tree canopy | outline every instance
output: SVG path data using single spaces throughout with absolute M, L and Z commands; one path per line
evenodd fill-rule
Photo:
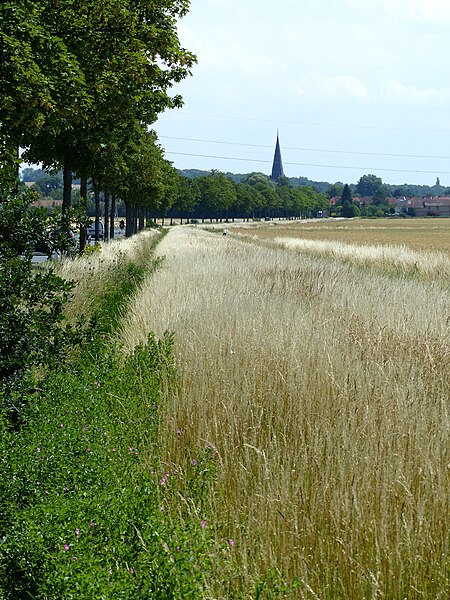
M 44 0 L 30 3 L 23 0 L 5 0 L 0 9 L 1 60 L 0 81 L 3 97 L 0 106 L 0 127 L 2 155 L 14 161 L 19 145 L 25 148 L 24 160 L 42 163 L 45 168 L 65 169 L 65 207 L 70 203 L 70 187 L 72 171 L 99 180 L 111 171 L 118 171 L 124 164 L 124 154 L 164 109 L 181 106 L 181 96 L 169 94 L 171 86 L 188 75 L 195 59 L 193 54 L 181 47 L 177 33 L 177 18 L 185 15 L 190 3 L 186 0 L 95 0 Z
M 364 175 L 359 179 L 356 187 L 357 191 L 360 196 L 372 196 L 376 195 L 376 194 L 383 183 L 382 179 L 372 174 Z

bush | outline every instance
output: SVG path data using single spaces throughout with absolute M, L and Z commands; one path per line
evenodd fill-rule
M 40 270 L 32 265 L 33 250 L 36 244 L 47 244 L 53 222 L 43 210 L 32 207 L 33 194 L 24 192 L 14 196 L 2 193 L 0 205 L 0 407 L 7 410 L 11 423 L 18 424 L 23 407 L 26 388 L 34 384 L 34 374 L 37 368 L 55 368 L 69 348 L 78 341 L 75 329 L 63 325 L 63 309 L 70 296 L 72 284 L 55 275 L 51 268 Z

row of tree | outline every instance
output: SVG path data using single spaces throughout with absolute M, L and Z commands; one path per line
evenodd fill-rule
M 177 35 L 177 19 L 186 13 L 189 0 L 2 0 L 0 4 L 0 427 L 3 432 L 4 414 L 12 427 L 20 427 L 22 400 L 33 386 L 37 375 L 43 376 L 46 367 L 56 366 L 67 354 L 67 345 L 79 341 L 81 324 L 75 327 L 64 325 L 63 309 L 72 285 L 56 276 L 50 265 L 44 270 L 34 268 L 32 261 L 34 250 L 42 243 L 48 254 L 67 243 L 66 232 L 75 216 L 84 231 L 88 179 L 92 182 L 95 204 L 99 208 L 100 190 L 104 190 L 106 216 L 111 214 L 115 196 L 120 195 L 127 203 L 128 227 L 134 226 L 139 212 L 134 205 L 150 204 L 156 209 L 176 175 L 149 128 L 163 110 L 181 105 L 181 97 L 169 95 L 171 86 L 188 75 L 196 57 L 181 47 Z M 23 161 L 41 165 L 50 172 L 62 171 L 62 217 L 54 217 L 32 204 L 34 193 L 19 188 L 19 165 Z M 72 208 L 72 182 L 74 175 L 80 178 L 81 211 Z M 52 186 L 48 179 L 43 186 Z
M 276 184 L 263 173 L 253 173 L 243 176 L 239 183 L 232 179 L 226 174 L 215 170 L 192 179 L 168 168 L 166 172 L 162 171 L 164 179 L 160 186 L 159 201 L 157 205 L 146 204 L 145 214 L 152 218 L 203 219 L 219 219 L 281 217 L 303 217 L 314 216 L 327 210 L 329 206 L 328 197 L 309 186 L 294 187 L 286 177 Z M 22 173 L 22 179 L 34 183 L 30 189 L 38 190 L 42 198 L 57 200 L 62 193 L 63 179 L 62 172 L 50 175 L 39 169 L 26 168 Z M 89 185 L 87 197 L 88 215 L 95 216 L 95 189 Z M 142 192 L 136 189 L 134 198 L 139 202 L 141 193 L 149 192 L 148 188 L 142 178 L 138 185 Z M 125 216 L 125 205 L 119 197 L 116 203 L 116 216 Z M 103 192 L 100 196 L 100 214 L 105 216 L 105 201 L 108 195 Z M 75 198 L 80 194 L 76 189 Z M 155 191 L 150 195 L 155 198 Z M 146 174 L 142 171 L 141 178 Z M 153 181 L 157 175 L 152 175 Z
M 181 176 L 179 180 L 179 187 L 173 204 L 167 213 L 169 217 L 188 218 L 218 220 L 240 218 L 246 219 L 283 217 L 288 218 L 303 218 L 317 215 L 327 210 L 329 203 L 328 198 L 311 187 L 293 187 L 285 176 L 276 184 L 267 176 L 261 173 L 252 173 L 248 175 L 239 183 L 233 181 L 223 173 L 219 171 L 212 171 L 208 174 L 192 179 Z
M 0 9 L 0 86 L 2 93 L 0 108 L 0 147 L 3 176 L 16 177 L 19 160 L 43 165 L 44 170 L 63 170 L 63 212 L 70 207 L 73 174 L 81 178 L 81 197 L 86 199 L 86 181 L 91 178 L 97 199 L 100 189 L 107 190 L 106 197 L 113 201 L 116 193 L 126 201 L 128 215 L 127 224 L 130 229 L 136 226 L 137 206 L 150 205 L 156 209 L 175 175 L 171 165 L 166 161 L 154 133 L 148 130 L 161 111 L 181 105 L 181 97 L 169 95 L 170 88 L 189 74 L 195 59 L 193 54 L 181 47 L 177 34 L 177 19 L 188 11 L 188 0 L 49 0 L 31 3 L 26 0 L 4 0 Z M 19 148 L 25 149 L 20 160 Z

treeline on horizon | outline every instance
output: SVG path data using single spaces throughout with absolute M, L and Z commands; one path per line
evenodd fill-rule
M 224 173 L 214 170 L 194 178 L 186 177 L 172 168 L 170 172 L 170 177 L 166 177 L 163 191 L 155 199 L 150 191 L 142 206 L 147 218 L 208 219 L 260 218 L 281 216 L 297 218 L 312 217 L 324 212 L 330 207 L 329 197 L 310 186 L 295 187 L 285 178 L 275 184 L 268 176 L 261 173 L 252 173 L 246 176 L 239 182 L 234 181 Z M 49 175 L 41 170 L 25 169 L 22 173 L 22 180 L 34 181 L 32 188 L 42 197 L 53 200 L 54 207 L 61 196 L 63 183 L 63 174 Z M 87 192 L 87 207 L 89 216 L 96 217 L 105 214 L 104 194 L 96 201 L 95 187 L 91 185 Z M 127 216 L 125 199 L 118 194 L 115 203 L 117 209 L 116 216 Z M 75 206 L 80 199 L 80 190 L 74 190 L 72 194 Z
M 434 186 L 407 183 L 401 184 L 387 184 L 374 175 L 363 175 L 357 183 L 348 183 L 350 190 L 354 195 L 375 195 L 381 184 L 385 190 L 386 196 L 399 197 L 414 197 L 445 196 L 450 195 L 450 187 L 441 185 L 439 179 Z M 30 167 L 25 167 L 21 173 L 21 182 L 38 182 L 40 190 L 44 196 L 48 195 L 48 191 L 60 189 L 58 182 L 62 182 L 62 172 L 52 175 L 42 169 Z M 333 183 L 325 181 L 315 181 L 305 177 L 287 177 L 289 183 L 294 187 L 310 186 L 320 193 L 325 193 L 330 197 L 341 195 L 345 183 L 340 181 Z M 208 175 L 211 171 L 196 169 L 176 169 L 179 175 L 192 179 Z M 240 173 L 224 172 L 225 176 L 236 183 L 244 182 L 249 177 L 250 173 Z M 375 183 L 372 189 L 359 191 L 362 182 L 368 179 Z M 55 199 L 61 199 L 58 193 L 54 194 Z M 79 183 L 79 179 L 74 179 L 73 183 Z
M 147 187 L 147 196 L 143 198 L 139 229 L 144 226 L 144 219 L 190 219 L 212 220 L 242 218 L 246 219 L 265 218 L 308 218 L 327 215 L 336 216 L 380 216 L 394 212 L 386 199 L 391 196 L 439 196 L 449 193 L 449 189 L 441 186 L 438 179 L 435 186 L 396 186 L 383 183 L 382 179 L 372 174 L 364 175 L 354 184 L 315 182 L 305 177 L 288 178 L 283 176 L 276 184 L 264 173 L 236 174 L 216 170 L 204 171 L 195 169 L 177 170 L 166 161 L 164 184 L 155 197 L 153 186 Z M 42 198 L 52 201 L 48 208 L 50 212 L 57 210 L 57 203 L 62 200 L 64 183 L 63 173 L 50 174 L 43 170 L 30 167 L 23 169 L 21 176 L 22 182 L 35 182 L 31 187 Z M 86 194 L 85 205 L 89 216 L 97 219 L 108 214 L 107 194 L 95 190 L 95 186 L 91 184 Z M 126 198 L 118 193 L 114 203 L 116 217 L 127 216 Z M 75 205 L 81 201 L 80 191 L 76 189 L 72 193 Z M 358 202 L 360 198 L 372 197 L 370 204 Z M 349 205 L 349 211 L 342 208 L 345 203 Z
M 422 197 L 450 195 L 450 187 L 442 186 L 438 178 L 434 186 L 404 183 L 405 184 L 389 184 L 385 183 L 379 178 L 373 175 L 365 175 L 356 183 L 349 183 L 349 188 L 353 194 L 362 195 L 375 195 L 376 189 L 373 193 L 367 194 L 358 192 L 359 183 L 366 178 L 374 178 L 379 181 L 374 186 L 382 184 L 387 193 L 386 196 L 399 197 Z M 334 183 L 323 181 L 315 181 L 305 177 L 287 177 L 292 187 L 310 186 L 319 192 L 326 193 L 330 197 L 341 195 L 345 182 L 338 181 Z M 181 175 L 192 179 L 198 177 L 206 175 L 208 171 L 196 169 L 183 169 L 178 171 Z M 248 174 L 226 172 L 225 175 L 237 183 L 244 181 Z

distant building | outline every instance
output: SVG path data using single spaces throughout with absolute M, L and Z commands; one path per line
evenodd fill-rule
M 419 217 L 430 216 L 450 217 L 450 196 L 422 197 L 403 197 L 387 197 L 383 203 L 395 208 L 395 213 Z M 359 203 L 360 207 L 368 206 L 373 204 L 374 196 L 356 197 L 354 201 Z M 335 206 L 340 200 L 340 195 L 330 199 L 330 205 Z
M 278 130 L 277 133 L 277 137 L 272 169 L 271 178 L 272 181 L 277 182 L 284 176 L 281 154 Z
M 444 196 L 439 196 L 437 197 L 401 197 L 396 199 L 396 212 L 419 216 L 450 216 L 450 197 Z

